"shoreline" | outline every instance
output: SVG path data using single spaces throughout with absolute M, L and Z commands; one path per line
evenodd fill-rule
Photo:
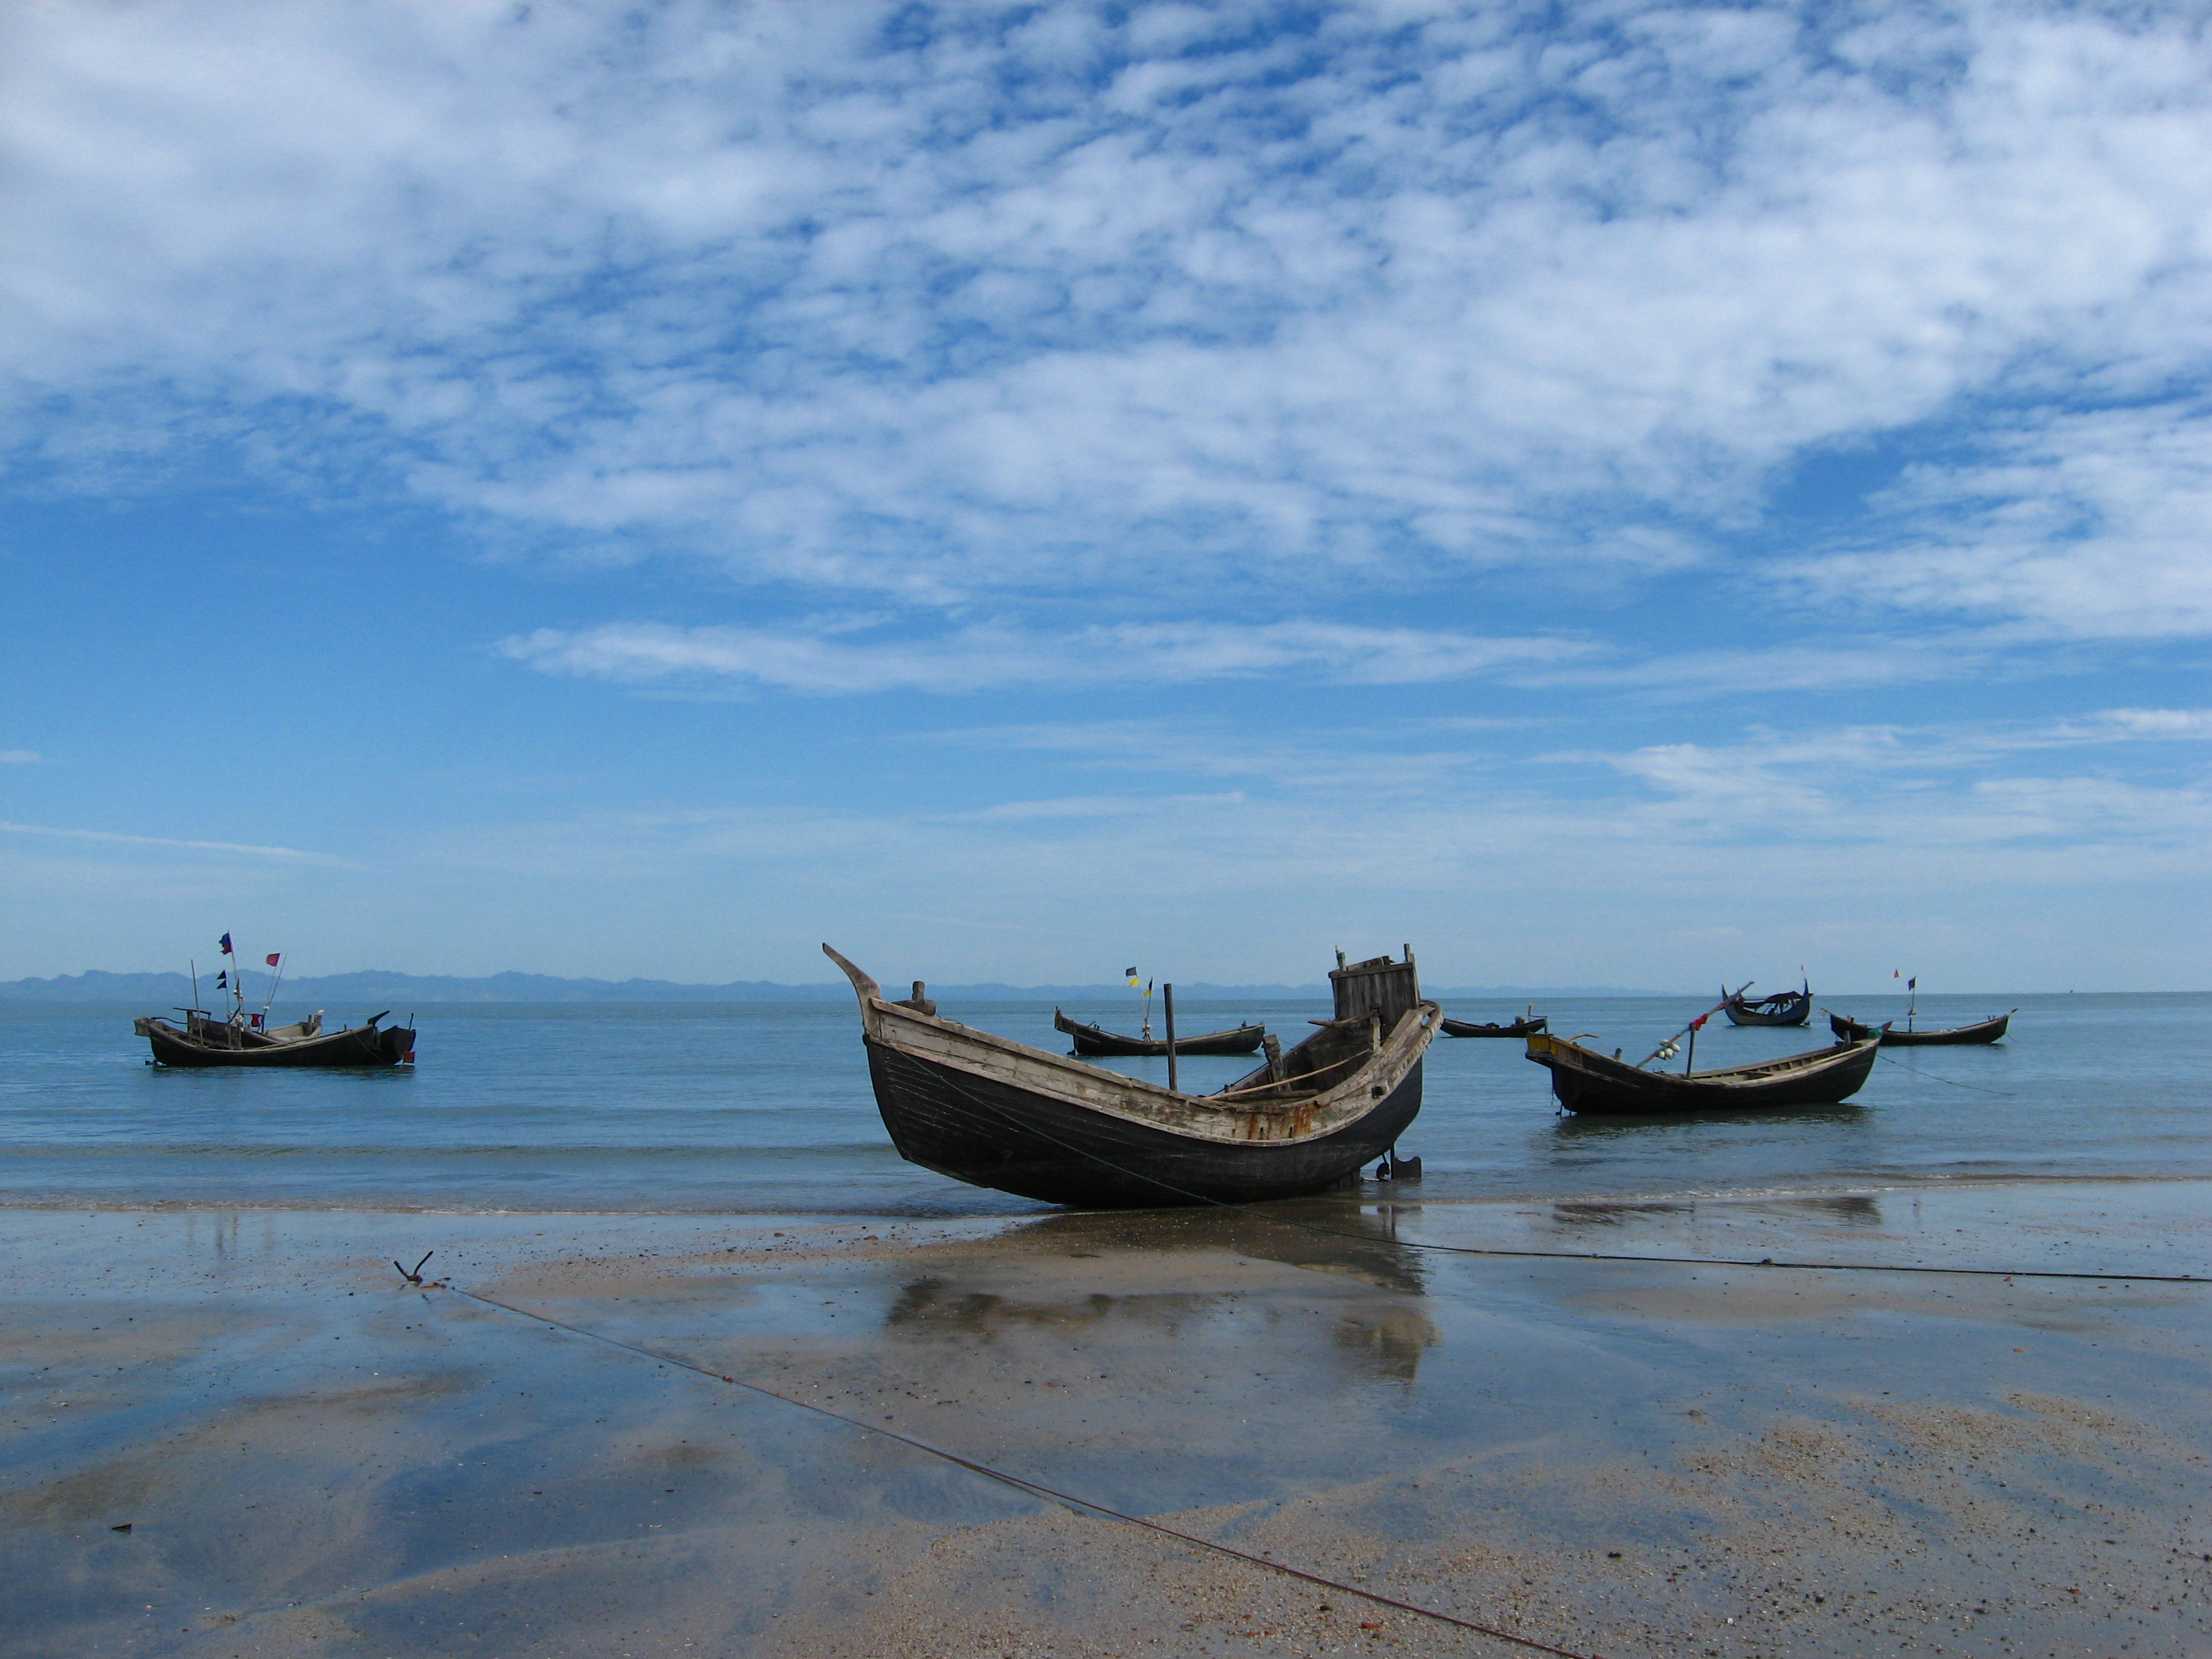
M 2002 1250 L 2111 1273 L 2118 1257 L 2212 1260 L 2212 1206 L 2177 1181 L 2058 1196 L 2039 1183 L 1892 1194 L 1850 1191 L 1657 1206 L 1600 1200 L 1420 1205 L 1417 1190 L 1304 1209 L 1293 1226 L 1218 1209 L 933 1218 L 266 1210 L 0 1210 L 0 1243 L 37 1269 L 0 1290 L 9 1449 L 0 1456 L 5 1627 L 34 1650 L 198 1655 L 670 1652 L 782 1655 L 1507 1653 L 1504 1644 L 1346 1595 L 1367 1590 L 1608 1659 L 1894 1652 L 1906 1641 L 1961 1654 L 2212 1651 L 2212 1489 L 2205 1285 L 1956 1279 L 1451 1252 L 1559 1231 L 1631 1247 L 1663 1237 L 1968 1261 Z M 943 1453 L 1333 1580 L 1334 1592 L 994 1483 Z M 392 1271 L 434 1247 L 422 1288 Z M 2121 1203 L 2142 1186 L 2179 1202 Z

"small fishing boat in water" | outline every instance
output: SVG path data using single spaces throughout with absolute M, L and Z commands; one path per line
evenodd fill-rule
M 1476 1023 L 1444 1018 L 1440 1022 L 1443 1036 L 1454 1038 L 1507 1038 L 1522 1037 L 1547 1030 L 1547 1017 L 1532 1014 L 1505 1023 Z
M 1146 1036 L 1133 1036 L 1102 1029 L 1095 1021 L 1086 1026 L 1069 1019 L 1055 1006 L 1054 1018 L 1055 1029 L 1071 1038 L 1075 1054 L 1098 1056 L 1161 1056 L 1169 1052 L 1167 1042 Z M 1264 1024 L 1249 1024 L 1176 1040 L 1176 1052 L 1186 1055 L 1239 1055 L 1258 1051 L 1267 1034 Z
M 1571 1039 L 1536 1033 L 1529 1037 L 1526 1058 L 1550 1070 L 1553 1093 L 1566 1111 L 1588 1114 L 1647 1115 L 1736 1110 L 1835 1103 L 1846 1099 L 1864 1085 L 1880 1046 L 1871 1039 L 1840 1043 L 1834 1048 L 1705 1072 L 1657 1073 L 1582 1047 Z
M 225 962 L 215 981 L 219 993 L 228 990 L 234 1006 L 226 1018 L 198 1007 L 199 980 L 195 962 L 191 973 L 195 1006 L 175 1010 L 185 1017 L 182 1027 L 157 1016 L 136 1018 L 133 1032 L 149 1040 L 155 1063 L 171 1067 L 377 1067 L 413 1065 L 416 1034 L 410 1025 L 379 1029 L 390 1010 L 380 1012 L 361 1026 L 325 1031 L 321 1010 L 301 1022 L 270 1027 L 265 1020 L 286 969 L 283 952 L 270 953 L 264 962 L 274 972 L 262 1010 L 250 1012 L 244 1000 L 240 969 L 230 933 L 225 933 L 218 944 Z
M 1097 1207 L 1163 1206 L 1205 1202 L 1238 1203 L 1291 1196 L 1332 1187 L 1388 1152 L 1420 1109 L 1423 1057 L 1441 1019 L 1437 1005 L 1421 1000 L 1414 963 L 1379 957 L 1332 971 L 1335 1017 L 1287 1052 L 1269 1037 L 1261 1066 L 1214 1093 L 1194 1096 L 997 1036 L 886 999 L 876 980 L 825 944 L 823 951 L 849 975 L 860 1003 L 864 1042 L 878 1109 L 897 1150 L 907 1160 L 961 1181 L 1054 1203 Z
M 2016 1009 L 1962 1026 L 1925 1030 L 1895 1030 L 1892 1024 L 1871 1025 L 1830 1011 L 1830 1026 L 1839 1040 L 1857 1041 L 1877 1036 L 1882 1047 L 1972 1045 L 1993 1043 L 2006 1036 L 2010 1016 Z
M 1800 1026 L 1808 1024 L 1813 1007 L 1808 980 L 1799 993 L 1783 992 L 1761 1000 L 1747 1000 L 1741 990 L 1725 994 L 1721 1009 L 1733 1025 L 1782 1027 Z
M 173 1067 L 368 1067 L 413 1065 L 416 1032 L 407 1025 L 379 1029 L 388 1010 L 372 1017 L 365 1024 L 333 1032 L 323 1030 L 321 1012 L 291 1025 L 260 1028 L 231 1019 L 219 1019 L 202 1010 L 179 1010 L 187 1017 L 184 1028 L 159 1017 L 141 1017 L 134 1021 L 134 1032 L 149 1039 L 155 1063 Z

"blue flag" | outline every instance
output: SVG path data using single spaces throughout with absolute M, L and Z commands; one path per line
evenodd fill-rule
M 222 937 L 220 943 L 220 950 L 222 954 L 228 955 L 233 953 L 233 948 L 231 936 L 226 932 Z

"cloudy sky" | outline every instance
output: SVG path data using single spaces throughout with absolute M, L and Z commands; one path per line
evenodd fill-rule
M 0 10 L 1 975 L 176 966 L 226 928 L 300 968 L 821 980 L 823 938 L 894 978 L 1313 980 L 1330 952 L 1417 945 L 1431 981 L 1705 987 L 1727 976 L 1998 990 L 2212 986 L 2212 51 L 2206 5 L 1120 4 L 24 3 Z

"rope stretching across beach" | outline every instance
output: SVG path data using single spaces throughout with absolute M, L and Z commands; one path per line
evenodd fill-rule
M 1561 1659 L 1602 1659 L 1602 1656 L 1566 1648 L 1333 1579 L 1056 1488 L 896 1431 L 698 1364 L 441 1281 L 424 1287 L 445 1290 L 477 1304 L 749 1392 L 903 1445 L 1029 1495 L 1175 1540 L 1218 1555 L 1363 1601 Z
M 1017 1491 L 1378 1606 L 1562 1659 L 1600 1657 L 1333 1579 L 1090 1499 L 789 1395 L 442 1281 L 426 1288 L 443 1289 L 482 1305 L 799 1408 L 933 1456 Z M 1548 1250 L 1460 1245 L 1393 1239 L 1386 1242 L 1398 1248 L 1471 1256 L 1714 1267 L 1771 1267 L 1799 1270 L 2082 1281 L 2198 1284 L 2208 1282 L 2199 1275 L 1840 1262 Z M 1181 1198 L 1313 1235 L 1372 1245 L 1384 1241 L 1185 1190 L 1060 1139 L 1031 1123 L 1018 1126 L 1065 1149 Z M 994 1103 L 962 1088 L 969 1103 L 1006 1121 L 1013 1121 Z

